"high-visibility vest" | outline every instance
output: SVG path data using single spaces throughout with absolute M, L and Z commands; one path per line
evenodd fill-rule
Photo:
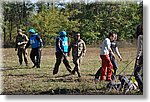
M 32 48 L 36 48 L 40 47 L 40 41 L 37 39 L 38 33 L 36 33 L 30 36 L 30 44 Z
M 68 52 L 68 37 L 61 37 L 59 36 L 55 39 L 58 40 L 59 38 L 61 45 L 62 46 L 60 46 L 63 51 L 64 52 Z M 59 50 L 57 46 L 56 45 L 56 50 L 58 53 Z

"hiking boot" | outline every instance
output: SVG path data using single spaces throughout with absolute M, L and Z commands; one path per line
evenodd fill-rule
M 35 68 L 37 66 L 35 65 L 31 68 Z
M 70 72 L 72 73 L 71 74 L 75 75 L 75 70 L 74 70 Z
M 37 66 L 35 67 L 40 68 L 40 66 Z
M 95 84 L 97 84 L 99 81 L 99 79 L 94 79 Z
M 111 81 L 111 78 L 108 78 L 107 76 L 106 81 Z

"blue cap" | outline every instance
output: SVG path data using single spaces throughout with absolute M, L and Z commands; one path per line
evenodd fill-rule
M 30 33 L 36 33 L 34 29 L 30 29 L 29 32 Z
M 68 34 L 64 31 L 62 31 L 61 33 L 60 31 L 60 36 L 66 36 Z

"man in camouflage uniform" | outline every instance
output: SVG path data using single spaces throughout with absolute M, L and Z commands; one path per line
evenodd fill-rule
M 86 51 L 86 47 L 85 42 L 81 39 L 80 38 L 80 33 L 76 33 L 78 34 L 75 34 L 74 39 L 74 41 L 70 43 L 69 50 L 70 53 L 72 47 L 73 64 L 74 62 L 75 66 L 72 72 L 72 74 L 76 74 L 74 73 L 77 72 L 79 79 L 81 77 L 80 70 L 80 65 L 82 57 L 85 56 Z
M 28 38 L 25 34 L 23 34 L 21 29 L 18 29 L 17 31 L 18 35 L 16 36 L 16 40 L 15 51 L 19 50 L 18 51 L 17 54 L 18 56 L 20 65 L 22 65 L 23 60 L 22 55 L 24 56 L 24 60 L 27 67 L 28 64 L 27 55 L 26 49 L 25 51 L 25 47 L 29 39 Z

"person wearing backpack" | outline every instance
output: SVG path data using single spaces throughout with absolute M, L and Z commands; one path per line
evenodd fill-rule
M 69 73 L 73 72 L 71 71 L 71 67 L 68 60 L 68 39 L 66 31 L 61 31 L 60 34 L 56 39 L 56 52 L 55 53 L 56 57 L 56 61 L 53 71 L 53 75 L 57 74 L 59 69 L 59 67 L 61 63 L 61 62 L 63 58 L 63 62 L 66 68 L 69 72 Z
M 31 44 L 31 47 L 32 49 L 30 55 L 31 60 L 33 63 L 34 64 L 32 68 L 37 67 L 35 68 L 40 68 L 41 57 L 41 53 L 42 49 L 41 49 L 43 45 L 42 39 L 41 38 L 39 34 L 35 32 L 36 31 L 32 28 L 31 30 L 30 28 L 28 32 L 30 33 L 29 41 L 27 45 L 26 46 L 27 49 Z

